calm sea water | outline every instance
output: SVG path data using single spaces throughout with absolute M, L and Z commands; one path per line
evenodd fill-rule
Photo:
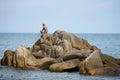
M 13 67 L 1 66 L 0 64 L 0 80 L 120 80 L 120 76 L 111 77 L 109 76 L 92 76 L 84 75 L 80 75 L 79 72 L 66 72 L 60 73 L 50 72 L 46 70 L 21 70 Z M 119 58 L 120 58 L 120 34 L 74 34 L 77 35 L 79 37 L 86 39 L 90 44 L 95 45 L 102 50 L 103 53 L 108 54 L 114 57 Z M 40 35 L 36 33 L 37 34 L 32 33 L 27 34 L 9 33 L 11 34 L 5 33 L 0 33 L 0 59 L 1 59 L 6 49 L 15 50 L 18 46 L 23 45 L 29 47 L 31 47 L 40 36 Z

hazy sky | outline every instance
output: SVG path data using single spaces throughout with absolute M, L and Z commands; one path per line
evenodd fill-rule
M 56 30 L 59 29 L 64 30 L 69 32 L 78 33 L 120 33 L 120 0 L 0 0 L 0 32 L 9 32 L 28 33 L 34 33 L 32 32 L 38 33 L 41 28 L 41 26 L 43 22 L 46 23 L 50 33 L 52 33 Z

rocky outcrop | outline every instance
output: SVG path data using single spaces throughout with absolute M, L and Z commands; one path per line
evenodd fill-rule
M 119 67 L 120 69 L 120 59 L 117 59 L 105 54 L 103 54 L 101 50 L 95 46 L 94 45 L 90 45 L 85 39 L 79 38 L 73 34 L 64 31 L 58 30 L 53 33 L 54 34 L 48 35 L 43 29 L 43 32 L 41 36 L 35 43 L 31 48 L 27 48 L 23 46 L 19 46 L 15 51 L 7 50 L 4 53 L 4 55 L 1 61 L 1 65 L 12 66 L 24 69 L 47 69 L 53 72 L 57 72 L 72 71 L 78 71 L 81 73 L 79 74 L 100 75 L 118 75 L 120 72 Z

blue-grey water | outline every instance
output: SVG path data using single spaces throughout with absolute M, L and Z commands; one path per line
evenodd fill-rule
M 63 73 L 50 72 L 46 70 L 21 70 L 13 67 L 1 66 L 0 64 L 0 80 L 120 80 L 120 76 L 92 76 L 84 75 L 80 75 L 79 72 L 61 72 Z M 102 50 L 103 53 L 108 54 L 114 57 L 119 58 L 120 58 L 120 34 L 75 34 L 79 37 L 86 39 L 90 44 L 95 45 Z M 31 47 L 40 36 L 39 34 L 35 33 L 24 34 L 20 33 L 21 34 L 15 33 L 0 33 L 0 59 L 1 59 L 6 49 L 15 50 L 18 46 L 23 45 L 29 47 Z

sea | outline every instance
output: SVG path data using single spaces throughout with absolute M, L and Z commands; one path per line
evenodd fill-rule
M 96 76 L 84 75 L 80 75 L 79 72 L 60 72 L 62 73 L 54 72 L 50 72 L 47 70 L 22 70 L 17 68 L 5 66 L 0 65 L 0 80 L 120 80 L 120 76 Z M 98 34 L 78 33 L 73 33 L 80 38 L 86 39 L 91 45 L 95 45 L 99 48 L 101 49 L 104 54 L 107 54 L 116 58 L 120 58 L 120 34 Z M 32 46 L 37 40 L 40 36 L 40 34 L 38 33 L 0 33 L 0 60 L 3 57 L 5 49 L 6 50 L 16 50 L 17 47 L 21 45 L 28 47 L 32 47 Z

